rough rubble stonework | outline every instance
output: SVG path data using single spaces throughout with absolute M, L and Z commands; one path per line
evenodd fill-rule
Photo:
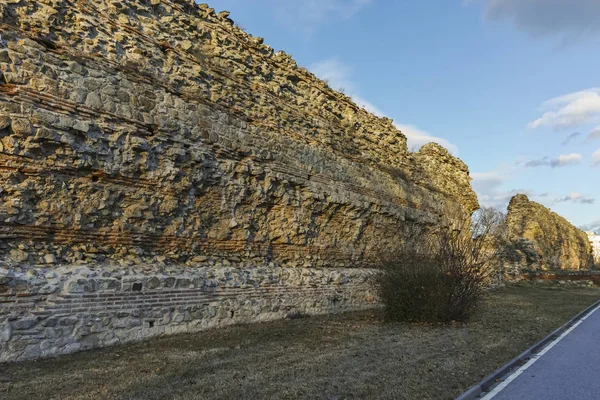
M 517 264 L 520 269 L 537 270 L 587 270 L 593 267 L 593 254 L 591 245 L 586 233 L 572 225 L 567 220 L 538 203 L 529 200 L 526 195 L 519 194 L 512 198 L 508 207 L 507 221 L 509 238 L 514 246 L 517 259 Z
M 587 235 L 591 245 L 594 258 L 595 262 L 598 267 L 600 267 L 600 235 L 599 235 L 594 232 L 586 232 L 586 236 Z
M 8 0 L 0 5 L 0 203 L 0 361 L 27 359 L 110 345 L 160 334 L 285 316 L 289 313 L 330 312 L 372 306 L 373 298 L 365 284 L 375 247 L 392 246 L 402 239 L 402 228 L 410 223 L 435 224 L 445 209 L 460 206 L 470 213 L 478 208 L 466 165 L 433 143 L 414 153 L 408 152 L 405 136 L 387 119 L 373 116 L 296 64 L 289 55 L 279 52 L 237 28 L 227 14 L 190 1 L 58 0 Z

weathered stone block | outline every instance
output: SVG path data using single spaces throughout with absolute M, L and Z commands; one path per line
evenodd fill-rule
M 70 281 L 67 285 L 66 290 L 71 293 L 82 293 L 91 292 L 95 291 L 96 286 L 96 282 L 94 280 L 90 280 L 82 278 L 78 278 Z
M 12 322 L 12 327 L 16 330 L 27 330 L 32 328 L 36 325 L 38 321 L 37 318 L 29 317 L 24 317 L 26 318 L 21 318 Z
M 1 325 L 0 326 L 0 341 L 3 342 L 9 342 L 12 336 L 12 327 L 10 323 L 6 322 Z

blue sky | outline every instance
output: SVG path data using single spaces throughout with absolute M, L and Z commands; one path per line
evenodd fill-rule
M 409 139 L 409 147 L 415 148 L 429 141 L 437 141 L 449 148 L 469 165 L 481 204 L 504 208 L 512 195 L 519 192 L 551 208 L 577 225 L 600 231 L 600 38 L 600 0 L 225 0 L 214 0 L 208 3 L 218 11 L 231 10 L 231 18 L 251 34 L 265 38 L 265 42 L 292 55 L 300 65 L 308 68 L 335 88 L 343 88 L 357 103 L 378 114 L 392 118 Z

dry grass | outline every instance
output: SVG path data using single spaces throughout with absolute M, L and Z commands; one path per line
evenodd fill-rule
M 316 317 L 237 327 L 191 335 L 168 337 L 133 345 L 66 356 L 57 359 L 0 366 L 0 399 L 298 399 L 451 399 L 543 337 L 600 297 L 600 289 L 565 289 L 522 286 L 507 288 L 491 294 L 470 323 L 450 326 L 432 326 L 384 323 L 376 312 L 356 313 L 333 317 Z

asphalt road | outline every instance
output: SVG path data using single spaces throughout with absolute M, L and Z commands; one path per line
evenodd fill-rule
M 489 400 L 600 400 L 600 310 L 597 309 L 559 341 L 549 344 L 549 350 L 542 350 L 539 357 L 523 367 L 520 375 L 512 374 L 507 380 L 514 379 L 504 386 L 499 384 L 500 391 L 496 393 L 492 392 L 482 399 Z

